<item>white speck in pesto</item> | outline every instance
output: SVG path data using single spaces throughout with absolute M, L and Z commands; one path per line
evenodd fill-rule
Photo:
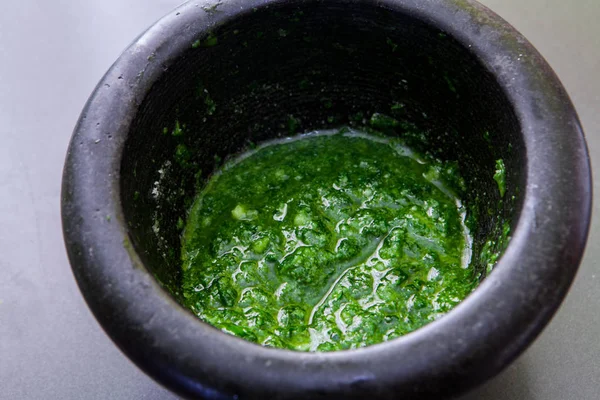
M 433 267 L 429 270 L 427 278 L 428 281 L 432 281 L 436 279 L 439 275 L 439 271 L 434 267 Z
M 288 284 L 287 282 L 283 282 L 276 290 L 275 289 L 274 296 L 279 300 L 281 296 L 283 293 L 283 291 Z
M 334 252 L 337 253 L 341 244 L 345 241 L 349 239 L 344 237 L 344 238 L 339 238 L 335 246 Z
M 285 218 L 287 214 L 288 208 L 288 204 L 286 203 L 280 207 L 277 211 L 277 213 L 273 215 L 273 218 L 275 221 L 282 222 Z

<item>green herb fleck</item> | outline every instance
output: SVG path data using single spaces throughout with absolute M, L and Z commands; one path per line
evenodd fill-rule
M 489 131 L 485 131 L 483 134 L 483 137 L 485 141 L 489 144 L 491 143 L 491 140 Z
M 453 82 L 448 76 L 446 73 L 444 76 L 444 78 L 448 86 L 448 88 L 451 92 L 456 93 L 457 91 L 455 86 Z
M 399 121 L 391 117 L 384 114 L 378 113 L 374 113 L 370 119 L 369 123 L 372 128 L 385 131 L 386 130 L 400 126 Z
M 212 115 L 215 113 L 217 106 L 215 102 L 210 96 L 207 91 L 206 96 L 204 101 L 207 108 L 207 113 L 208 115 Z
M 394 103 L 391 108 L 391 109 L 393 112 L 397 112 L 404 111 L 405 109 L 405 105 L 402 103 Z
M 303 78 L 299 83 L 299 85 L 300 89 L 304 90 L 308 88 L 310 84 L 310 82 L 308 78 Z
M 212 47 L 218 44 L 218 38 L 212 33 L 211 33 L 203 40 L 198 39 L 192 44 L 192 48 L 196 49 L 202 47 Z
M 203 47 L 210 47 L 214 46 L 218 44 L 218 38 L 214 35 L 212 33 L 202 42 Z
M 326 109 L 329 109 L 333 107 L 333 103 L 332 99 L 328 98 L 322 98 L 321 101 L 323 105 Z
M 171 134 L 173 135 L 171 136 L 178 137 L 183 136 L 184 133 L 181 125 L 180 124 L 179 120 L 176 120 L 174 129 L 173 130 Z
M 364 114 L 361 112 L 357 112 L 357 113 L 352 115 L 350 118 L 353 121 L 357 123 L 363 123 L 363 122 L 365 118 Z
M 175 159 L 178 164 L 182 167 L 184 167 L 188 166 L 190 158 L 191 158 L 191 154 L 187 147 L 183 144 L 179 144 L 176 148 L 175 155 Z
M 505 191 L 505 177 L 506 173 L 504 161 L 501 159 L 497 160 L 496 161 L 496 170 L 494 176 L 494 180 L 497 182 L 499 190 L 501 197 L 504 197 Z
M 208 90 L 204 86 L 200 81 L 197 90 L 197 98 L 202 100 L 206 106 L 206 111 L 209 116 L 211 116 L 215 113 L 217 108 L 217 104 L 212 98 Z
M 386 43 L 391 47 L 392 51 L 392 52 L 396 52 L 398 45 L 394 42 L 388 37 L 386 40 Z
M 301 122 L 292 115 L 289 115 L 288 120 L 288 131 L 290 135 L 297 133 L 300 123 Z
M 198 188 L 202 187 L 203 181 L 203 179 L 202 170 L 199 170 L 195 173 L 194 177 L 195 181 L 195 187 Z
M 295 22 L 300 22 L 301 18 L 304 14 L 304 12 L 302 11 L 298 11 L 293 13 L 291 19 L 290 17 L 290 21 Z

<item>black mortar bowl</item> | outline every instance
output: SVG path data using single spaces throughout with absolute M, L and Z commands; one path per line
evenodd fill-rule
M 187 3 L 157 22 L 128 48 L 100 82 L 83 111 L 70 144 L 63 177 L 62 210 L 65 241 L 73 271 L 87 303 L 104 329 L 121 350 L 149 375 L 177 393 L 191 398 L 288 399 L 438 399 L 452 397 L 484 382 L 507 366 L 533 341 L 554 314 L 572 282 L 584 251 L 591 214 L 591 174 L 584 136 L 575 111 L 561 83 L 537 51 L 505 21 L 472 0 L 231 0 L 212 4 Z M 401 136 L 410 145 L 441 159 L 456 160 L 467 186 L 464 202 L 478 221 L 471 231 L 474 237 L 472 267 L 481 277 L 481 285 L 455 309 L 438 320 L 404 337 L 362 349 L 318 354 L 266 348 L 229 335 L 203 323 L 178 303 L 181 223 L 198 187 L 223 160 L 253 143 L 317 129 L 375 124 L 388 135 Z M 487 244 L 502 254 L 491 274 L 480 251 Z M 494 178 L 498 158 L 506 164 L 506 192 L 502 197 Z M 510 241 L 502 240 L 502 227 L 510 227 Z

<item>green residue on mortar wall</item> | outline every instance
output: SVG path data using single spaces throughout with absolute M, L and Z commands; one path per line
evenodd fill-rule
M 208 6 L 206 5 L 201 7 L 203 11 L 204 11 L 210 15 L 214 15 L 218 10 L 216 9 L 223 4 L 221 3 L 223 2 L 219 1 L 218 2 L 212 5 Z
M 468 0 L 450 0 L 449 2 L 455 5 L 461 9 L 466 12 L 478 23 L 492 26 L 496 28 L 502 28 L 502 24 L 497 20 L 490 18 L 490 15 L 481 8 L 479 8 L 483 6 L 477 6 L 478 3 Z

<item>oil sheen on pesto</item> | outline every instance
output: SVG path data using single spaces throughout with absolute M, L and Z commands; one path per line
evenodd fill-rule
M 183 264 L 183 289 L 186 305 L 201 319 L 226 332 L 263 345 L 305 351 L 328 351 L 357 348 L 382 342 L 411 332 L 438 318 L 453 308 L 473 290 L 477 281 L 470 266 L 470 234 L 464 224 L 465 210 L 444 177 L 456 185 L 461 184 L 454 165 L 420 157 L 405 147 L 382 138 L 348 130 L 315 133 L 269 143 L 242 155 L 211 177 L 196 199 L 185 227 L 182 250 Z

